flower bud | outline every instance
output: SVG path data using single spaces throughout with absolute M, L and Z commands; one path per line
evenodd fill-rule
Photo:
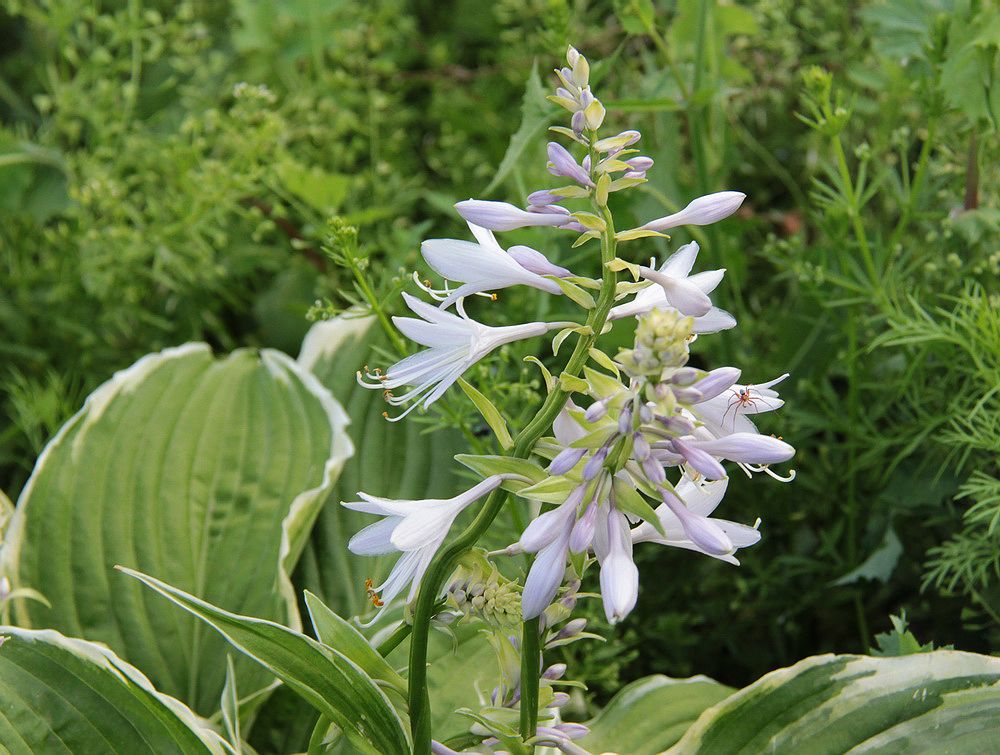
M 714 398 L 733 386 L 741 375 L 741 371 L 734 367 L 722 367 L 711 371 L 693 386 L 702 395 L 701 402 Z
M 651 221 L 641 227 L 646 230 L 662 231 L 667 229 L 685 225 L 694 225 L 701 226 L 711 224 L 730 216 L 737 211 L 746 197 L 744 193 L 732 191 L 725 191 L 703 196 L 691 201 L 684 209 L 676 213 Z
M 542 678 L 548 680 L 553 681 L 561 679 L 564 675 L 567 669 L 567 665 L 564 663 L 557 663 L 548 667 L 542 674 Z
M 582 475 L 583 479 L 587 481 L 593 480 L 601 471 L 609 451 L 609 447 L 605 446 L 596 451 L 588 461 L 584 467 Z
M 621 412 L 618 419 L 618 432 L 622 434 L 627 434 L 632 428 L 632 411 L 630 407 L 626 407 Z
M 592 504 L 587 507 L 582 517 L 576 521 L 570 536 L 569 545 L 570 550 L 574 553 L 581 553 L 587 550 L 590 546 L 594 537 L 598 505 Z
M 561 226 L 571 219 L 565 213 L 531 213 L 504 202 L 469 199 L 455 204 L 456 209 L 463 219 L 474 224 L 493 231 L 506 231 L 529 226 Z
M 550 163 L 548 170 L 554 175 L 567 177 L 585 186 L 592 187 L 593 183 L 590 178 L 588 171 L 581 167 L 567 150 L 556 142 L 549 142 L 547 152 Z
M 693 439 L 690 443 L 676 437 L 672 443 L 674 450 L 683 457 L 695 470 L 711 480 L 724 479 L 726 475 L 724 468 L 710 453 L 703 449 L 692 445 Z
M 584 416 L 586 421 L 592 423 L 597 421 L 606 415 L 607 411 L 607 404 L 603 401 L 597 401 L 587 409 Z
M 572 271 L 551 262 L 541 253 L 529 247 L 521 245 L 515 245 L 508 250 L 508 254 L 522 267 L 539 275 L 549 275 L 561 278 L 573 276 Z
M 583 632 L 587 625 L 587 620 L 582 618 L 576 618 L 566 623 L 566 624 L 559 632 L 556 639 L 568 639 L 576 636 Z
M 570 447 L 563 450 L 553 459 L 548 468 L 548 472 L 552 475 L 557 476 L 565 474 L 575 467 L 586 452 L 586 448 L 572 448 Z
M 570 702 L 570 696 L 564 692 L 555 692 L 552 701 L 545 707 L 550 708 L 559 708 L 564 706 Z

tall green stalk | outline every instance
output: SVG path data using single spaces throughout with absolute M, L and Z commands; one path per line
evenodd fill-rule
M 408 699 L 414 754 L 422 755 L 430 754 L 431 724 L 427 679 L 427 652 L 430 624 L 434 614 L 436 598 L 460 557 L 477 543 L 499 514 L 508 498 L 508 493 L 498 489 L 490 495 L 474 520 L 457 538 L 439 552 L 431 562 L 422 580 L 415 604 L 409 658 Z M 602 285 L 595 307 L 588 315 L 589 334 L 580 336 L 563 372 L 572 377 L 579 376 L 589 357 L 589 353 L 604 327 L 613 304 L 617 277 L 609 264 L 615 257 L 616 249 L 615 230 L 610 210 L 595 202 L 595 208 L 601 215 L 606 225 L 601 237 Z M 526 740 L 534 736 L 537 719 L 538 682 L 539 678 L 538 619 L 525 622 L 524 631 L 529 637 L 527 645 L 522 644 L 522 684 L 521 717 L 522 737 Z M 535 417 L 518 435 L 510 456 L 527 459 L 537 442 L 549 429 L 565 405 L 569 394 L 557 384 L 549 394 Z

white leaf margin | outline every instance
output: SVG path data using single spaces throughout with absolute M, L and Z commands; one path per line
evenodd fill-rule
M 124 686 L 135 685 L 151 695 L 168 709 L 203 742 L 210 752 L 220 755 L 234 752 L 232 748 L 211 726 L 208 721 L 198 716 L 181 701 L 157 690 L 141 671 L 118 656 L 104 644 L 66 636 L 54 629 L 29 629 L 12 626 L 0 626 L 0 637 L 5 641 L 12 637 L 28 643 L 43 643 L 59 647 L 98 667 L 120 681 Z M 0 644 L 0 658 L 4 651 Z

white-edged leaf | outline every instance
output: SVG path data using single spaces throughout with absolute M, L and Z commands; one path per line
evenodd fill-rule
M 928 653 L 882 658 L 853 655 L 820 655 L 770 673 L 704 712 L 670 752 L 721 755 L 752 752 L 834 754 L 846 753 L 990 752 L 1000 740 L 1000 659 L 960 651 L 940 650 Z
M 42 753 L 108 753 L 164 755 L 228 752 L 222 738 L 181 702 L 157 691 L 143 674 L 102 645 L 64 636 L 54 630 L 37 630 L 6 626 L 0 628 L 0 700 L 0 751 L 20 755 Z
M 408 743 L 402 722 L 382 690 L 360 667 L 341 653 L 300 633 L 274 622 L 225 611 L 148 575 L 121 567 L 122 572 L 136 579 L 213 628 L 233 646 L 260 664 L 341 728 L 357 751 L 375 754 L 408 752 Z
M 121 657 L 142 668 L 158 689 L 181 699 L 204 716 L 217 710 L 225 680 L 224 643 L 201 623 L 152 600 L 140 586 L 111 571 L 116 562 L 156 572 L 172 582 L 227 608 L 299 626 L 299 617 L 289 573 L 350 449 L 344 411 L 312 375 L 279 351 L 242 349 L 217 360 L 206 344 L 189 344 L 146 356 L 99 387 L 47 445 L 21 495 L 3 547 L 3 562 L 17 586 L 39 590 L 53 607 L 25 599 L 14 602 L 19 625 L 54 628 L 66 634 L 104 642 Z M 235 664 L 240 691 L 246 696 L 271 684 L 270 674 L 242 658 Z
M 644 678 L 630 684 L 617 693 L 603 710 L 593 719 L 586 723 L 591 733 L 577 743 L 592 753 L 617 752 L 638 755 L 659 753 L 675 744 L 703 711 L 731 694 L 734 690 L 707 677 L 699 676 L 686 679 L 676 679 L 658 675 Z

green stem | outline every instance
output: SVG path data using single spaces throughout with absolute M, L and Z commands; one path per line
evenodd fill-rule
M 380 643 L 377 648 L 377 652 L 384 657 L 393 651 L 412 631 L 412 626 L 404 622 L 387 638 Z
M 357 251 L 357 240 L 355 235 L 354 240 L 346 244 L 343 256 L 366 300 L 378 319 L 382 328 L 398 353 L 404 355 L 408 353 L 407 345 L 397 330 L 391 323 L 369 282 L 357 263 L 355 255 Z
M 409 711 L 414 755 L 430 754 L 431 725 L 427 681 L 427 648 L 430 624 L 434 614 L 436 598 L 459 558 L 478 541 L 491 525 L 507 500 L 507 493 L 498 488 L 490 495 L 471 524 L 454 540 L 433 558 L 422 580 L 414 606 L 412 635 L 410 644 L 408 688 Z M 581 372 L 589 356 L 589 351 L 603 329 L 613 303 L 617 277 L 607 264 L 616 256 L 615 230 L 610 212 L 605 207 L 599 208 L 606 225 L 602 238 L 602 287 L 595 307 L 587 318 L 591 333 L 579 337 L 563 372 L 574 377 Z M 565 405 L 568 393 L 557 385 L 547 397 L 536 416 L 518 435 L 510 455 L 516 458 L 528 458 L 535 444 L 550 427 Z M 537 709 L 526 717 L 524 711 L 527 707 L 522 699 L 522 725 L 529 724 L 521 730 L 524 739 L 534 736 L 533 718 L 537 717 Z M 537 691 L 538 666 L 534 664 L 532 673 Z M 525 680 L 522 669 L 522 697 Z

